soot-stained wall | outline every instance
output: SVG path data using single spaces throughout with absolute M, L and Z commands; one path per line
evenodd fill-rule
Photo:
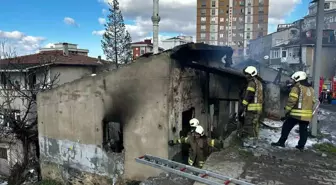
M 137 62 L 118 70 L 95 76 L 85 78 L 65 84 L 55 89 L 38 95 L 39 136 L 42 173 L 44 178 L 51 178 L 60 180 L 67 179 L 73 180 L 74 175 L 80 177 L 82 182 L 90 181 L 102 182 L 101 175 L 110 182 L 115 181 L 121 178 L 126 179 L 142 180 L 147 177 L 157 175 L 160 171 L 135 162 L 135 158 L 147 154 L 168 158 L 168 136 L 170 125 L 168 111 L 171 105 L 168 101 L 168 97 L 172 97 L 171 75 L 172 63 L 167 52 L 148 58 L 139 58 Z M 119 122 L 123 125 L 124 153 L 107 153 L 102 148 L 103 136 L 102 123 L 104 119 L 110 121 Z

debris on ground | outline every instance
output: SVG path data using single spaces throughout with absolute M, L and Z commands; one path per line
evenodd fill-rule
M 139 184 L 142 185 L 191 185 L 195 182 L 194 181 L 187 178 L 185 178 L 175 174 L 165 173 L 161 173 L 159 176 L 155 177 L 151 177 L 144 181 Z

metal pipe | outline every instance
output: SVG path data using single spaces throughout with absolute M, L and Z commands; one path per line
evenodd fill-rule
M 322 46 L 323 29 L 324 25 L 324 6 L 325 0 L 316 0 L 317 4 L 317 8 L 316 23 L 317 27 L 316 28 L 316 40 L 314 54 L 313 72 L 315 97 L 318 98 L 319 96 L 319 88 L 321 68 L 321 64 L 319 59 L 321 58 Z M 312 136 L 317 136 L 317 131 L 318 127 L 317 122 L 317 117 L 316 113 L 313 117 L 311 125 L 311 132 Z

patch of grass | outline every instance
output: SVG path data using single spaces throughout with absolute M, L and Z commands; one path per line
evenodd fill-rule
M 336 146 L 330 143 L 322 143 L 320 144 L 316 144 L 313 146 L 316 150 L 330 154 L 335 155 L 336 155 Z
M 43 180 L 39 182 L 34 185 L 62 185 L 62 183 L 52 180 Z

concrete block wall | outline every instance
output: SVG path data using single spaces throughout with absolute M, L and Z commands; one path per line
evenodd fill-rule
M 170 75 L 171 63 L 166 53 L 148 58 L 138 59 L 136 63 L 115 71 L 93 77 L 88 77 L 65 84 L 55 89 L 38 95 L 39 136 L 40 146 L 41 163 L 43 178 L 50 178 L 73 181 L 70 177 L 75 175 L 81 178 L 82 182 L 89 179 L 93 182 L 101 182 L 97 175 L 105 177 L 112 183 L 121 178 L 125 179 L 142 180 L 150 176 L 154 176 L 160 173 L 159 170 L 136 163 L 135 158 L 145 154 L 150 154 L 166 158 L 168 157 L 168 131 L 173 121 L 171 111 L 168 115 L 170 105 L 168 100 L 171 96 Z M 124 153 L 106 153 L 102 148 L 103 137 L 102 122 L 104 118 L 124 124 Z

